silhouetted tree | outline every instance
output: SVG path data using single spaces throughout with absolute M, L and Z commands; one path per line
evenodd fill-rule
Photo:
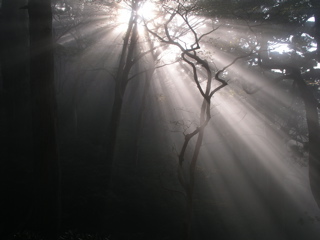
M 149 89 L 151 79 L 156 67 L 155 61 L 159 54 L 155 52 L 158 47 L 152 43 L 149 36 L 144 36 L 148 43 L 146 49 L 139 48 L 139 33 L 138 28 L 141 23 L 141 16 L 139 14 L 139 10 L 143 5 L 146 2 L 142 0 L 131 0 L 126 2 L 130 9 L 130 16 L 125 34 L 123 38 L 123 43 L 116 72 L 114 76 L 114 93 L 110 121 L 108 125 L 107 140 L 107 164 L 109 165 L 110 179 L 110 187 L 112 184 L 112 172 L 115 159 L 117 138 L 123 105 L 123 101 L 127 89 L 128 83 L 134 79 L 138 79 L 144 73 L 146 73 L 146 82 L 144 94 L 146 96 Z M 148 55 L 152 55 L 149 60 L 154 62 L 150 64 L 146 64 L 146 69 L 140 71 L 138 66 L 141 59 Z M 139 133 L 137 132 L 141 129 L 142 115 L 145 107 L 141 106 L 136 128 L 135 137 L 138 138 Z M 137 152 L 136 145 L 134 151 Z M 142 100 L 145 101 L 145 96 Z
M 2 16 L 1 23 L 1 60 L 2 84 L 4 95 L 4 103 L 6 111 L 8 128 L 7 141 L 9 149 L 8 150 L 12 153 L 14 148 L 15 148 L 21 144 L 21 136 L 19 137 L 20 132 L 22 132 L 21 125 L 24 123 L 21 121 L 23 108 L 27 100 L 27 19 L 26 12 L 19 8 L 24 5 L 26 1 L 22 0 L 15 0 L 11 1 L 3 0 L 1 11 Z M 19 143 L 19 145 L 14 146 L 14 142 Z M 15 137 L 20 140 L 16 142 Z
M 318 1 L 275 1 L 271 0 L 262 2 L 252 1 L 247 1 L 242 5 L 233 4 L 232 11 L 228 11 L 229 17 L 232 15 L 237 19 L 247 25 L 250 33 L 247 37 L 254 39 L 259 50 L 249 58 L 251 62 L 253 61 L 263 71 L 269 71 L 277 69 L 283 72 L 282 75 L 267 83 L 261 83 L 262 86 L 275 84 L 284 79 L 290 79 L 294 81 L 293 86 L 297 87 L 305 106 L 306 114 L 308 138 L 309 168 L 309 179 L 312 193 L 319 207 L 320 207 L 320 153 L 317 147 L 320 143 L 320 131 L 318 109 L 319 104 L 317 98 L 317 93 L 311 85 L 318 85 L 319 74 L 315 67 L 319 61 L 319 12 L 320 6 Z M 287 59 L 279 55 L 275 58 L 271 59 L 268 55 L 270 51 L 268 41 L 276 41 L 284 38 L 293 51 L 293 54 L 286 54 Z M 317 43 L 317 49 L 310 51 L 305 43 L 309 41 L 312 36 Z M 312 27 L 307 22 L 310 17 L 314 17 L 315 21 Z M 269 28 L 270 24 L 277 25 L 278 29 L 273 28 Z M 256 91 L 246 91 L 253 94 Z M 207 3 L 215 1 L 208 0 Z M 208 14 L 213 13 L 208 10 Z
M 32 118 L 34 161 L 34 184 L 35 186 L 32 216 L 32 223 L 36 230 L 47 239 L 57 239 L 58 235 L 59 219 L 59 167 L 56 128 L 56 116 L 54 86 L 54 65 L 53 50 L 52 23 L 51 0 L 30 0 L 28 5 L 29 21 L 30 45 L 30 82 L 32 110 Z
M 200 34 L 196 29 L 200 26 L 198 22 L 191 21 L 191 16 L 198 12 L 199 9 L 197 4 L 187 3 L 178 3 L 171 5 L 163 5 L 164 13 L 168 15 L 167 20 L 160 24 L 163 30 L 162 33 L 157 33 L 151 23 L 147 30 L 157 39 L 162 43 L 174 46 L 178 48 L 180 52 L 182 61 L 189 65 L 194 81 L 202 98 L 202 103 L 200 107 L 200 114 L 198 124 L 194 129 L 188 133 L 184 133 L 184 141 L 180 149 L 178 156 L 178 178 L 180 183 L 183 188 L 186 199 L 186 214 L 183 226 L 183 234 L 182 238 L 188 240 L 192 238 L 192 226 L 193 204 L 196 168 L 203 139 L 206 127 L 211 119 L 211 100 L 215 93 L 227 85 L 227 82 L 219 76 L 240 58 L 244 58 L 245 56 L 235 58 L 230 64 L 219 70 L 216 70 L 214 65 L 209 64 L 207 60 L 199 55 L 197 51 L 201 49 L 201 40 L 207 35 L 212 34 L 216 29 Z M 178 17 L 183 23 L 178 35 L 173 29 L 178 27 L 173 23 Z M 187 34 L 191 34 L 192 41 L 187 44 L 180 38 Z M 217 87 L 213 85 L 214 78 L 219 83 Z M 204 81 L 200 81 L 200 75 L 205 77 Z M 195 139 L 195 145 L 190 143 Z M 191 154 L 186 153 L 190 150 Z M 156 25 L 157 29 L 160 26 Z
M 108 141 L 108 154 L 107 158 L 110 160 L 108 161 L 111 166 L 114 159 L 116 141 L 118 129 L 119 125 L 124 94 L 129 80 L 129 75 L 132 68 L 135 62 L 134 60 L 135 56 L 138 39 L 138 17 L 137 11 L 138 11 L 142 1 L 131 1 L 131 15 L 129 20 L 127 29 L 123 41 L 122 51 L 120 55 L 119 63 L 116 75 L 114 80 L 115 82 L 114 99 L 112 107 L 111 119 L 109 124 Z
M 26 169 L 29 163 L 30 155 L 30 142 L 31 138 L 30 123 L 30 106 L 28 78 L 28 63 L 27 59 L 28 53 L 28 44 L 27 13 L 19 8 L 26 4 L 26 0 L 3 0 L 0 10 L 0 64 L 1 68 L 0 81 L 0 110 L 1 114 L 0 121 L 0 132 L 1 172 L 3 195 L 2 201 L 4 202 L 3 215 L 1 219 L 3 222 L 3 231 L 9 233 L 18 229 L 23 221 L 26 214 L 26 206 L 29 199 L 25 195 L 22 184 L 17 183 L 20 181 L 28 182 L 27 176 L 23 174 L 16 174 L 17 169 Z

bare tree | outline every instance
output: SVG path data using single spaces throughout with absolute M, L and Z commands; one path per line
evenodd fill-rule
M 136 139 L 135 143 L 138 143 L 139 133 L 142 127 L 143 113 L 145 106 L 146 97 L 150 87 L 150 82 L 156 68 L 163 67 L 163 65 L 157 65 L 156 60 L 159 56 L 160 52 L 158 50 L 160 46 L 156 45 L 152 40 L 148 32 L 144 32 L 144 36 L 142 36 L 142 32 L 139 31 L 139 27 L 142 27 L 142 17 L 138 10 L 145 4 L 144 0 L 134 1 L 136 0 L 130 0 L 124 2 L 129 8 L 131 13 L 123 40 L 121 52 L 118 65 L 115 74 L 111 74 L 114 80 L 114 93 L 110 121 L 108 125 L 107 138 L 107 163 L 109 167 L 110 180 L 109 185 L 111 188 L 113 184 L 112 182 L 114 165 L 116 150 L 117 138 L 121 117 L 121 113 L 123 106 L 124 95 L 126 94 L 128 83 L 134 79 L 139 80 L 144 76 L 146 80 L 142 100 L 142 104 L 137 122 L 135 137 Z M 145 63 L 142 68 L 139 64 L 143 59 L 148 59 L 149 63 Z M 136 156 L 138 149 L 136 144 L 134 156 Z M 153 19 L 160 17 L 156 15 Z M 136 158 L 134 162 L 138 162 Z M 140 40 L 141 37 L 145 40 Z
M 220 77 L 220 74 L 227 68 L 217 71 L 214 75 L 214 71 L 207 61 L 199 56 L 197 52 L 200 48 L 200 42 L 205 36 L 215 31 L 217 29 L 212 29 L 212 30 L 203 34 L 198 34 L 196 29 L 199 24 L 197 21 L 193 22 L 190 20 L 193 14 L 196 9 L 197 5 L 177 3 L 173 5 L 163 5 L 164 13 L 168 15 L 168 19 L 163 24 L 163 34 L 159 33 L 147 24 L 147 28 L 150 34 L 163 43 L 177 47 L 180 50 L 182 61 L 188 64 L 192 72 L 194 81 L 202 98 L 200 109 L 199 123 L 194 130 L 184 134 L 184 141 L 180 149 L 178 156 L 178 179 L 184 191 L 187 205 L 186 210 L 186 215 L 183 228 L 183 239 L 191 239 L 192 218 L 193 208 L 193 201 L 196 167 L 203 139 L 205 128 L 208 124 L 211 118 L 211 100 L 214 94 L 227 85 L 227 82 Z M 173 35 L 170 30 L 173 21 L 178 18 L 182 20 L 184 28 L 181 33 L 183 34 Z M 187 43 L 181 39 L 187 33 L 192 35 L 192 42 Z M 205 76 L 205 85 L 201 84 L 199 77 L 200 74 Z M 214 77 L 220 84 L 214 87 L 212 82 Z M 194 147 L 190 144 L 192 139 L 196 139 Z M 192 152 L 190 157 L 186 153 L 189 148 Z M 190 158 L 190 162 L 186 160 Z

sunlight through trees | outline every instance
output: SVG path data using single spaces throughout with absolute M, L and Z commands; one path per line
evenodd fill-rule
M 4 239 L 164 239 L 203 240 L 210 239 L 315 240 L 320 234 L 320 124 L 319 120 L 320 82 L 319 46 L 320 42 L 320 3 L 316 0 L 170 0 L 0 0 L 0 150 L 3 197 L 3 218 L 0 223 L 0 232 Z

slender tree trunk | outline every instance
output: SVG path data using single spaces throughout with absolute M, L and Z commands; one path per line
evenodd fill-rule
M 293 77 L 294 77 L 305 105 L 308 131 L 309 139 L 309 178 L 311 190 L 316 202 L 320 209 L 320 147 L 319 149 L 320 143 L 320 132 L 318 111 L 317 107 L 318 103 L 314 95 L 308 88 L 302 77 L 299 69 L 295 69 L 293 72 Z
M 145 75 L 145 83 L 143 93 L 140 110 L 139 109 L 139 114 L 137 122 L 138 125 L 135 131 L 135 142 L 134 155 L 133 153 L 134 159 L 134 165 L 136 169 L 134 170 L 137 170 L 139 159 L 139 149 L 140 139 L 142 132 L 144 124 L 144 119 L 147 102 L 147 98 L 149 91 L 151 83 L 152 76 L 154 72 L 155 69 L 150 69 L 152 70 L 148 70 Z
M 118 67 L 118 71 L 115 79 L 115 83 L 114 98 L 111 115 L 111 119 L 109 124 L 109 128 L 107 144 L 107 161 L 109 168 L 109 188 L 113 188 L 113 174 L 116 149 L 116 144 L 118 131 L 120 123 L 121 113 L 123 103 L 123 99 L 127 86 L 129 79 L 129 75 L 132 68 L 134 64 L 134 55 L 137 46 L 138 32 L 137 17 L 136 12 L 138 8 L 138 2 L 133 4 L 131 16 L 128 25 L 127 31 L 125 36 L 119 63 Z
M 297 82 L 299 88 L 305 105 L 306 111 L 308 129 L 309 137 L 309 177 L 311 190 L 319 208 L 320 208 L 320 147 L 320 131 L 318 111 L 318 103 L 311 91 L 308 91 L 307 87 L 301 76 L 300 71 L 296 70 Z M 312 5 L 315 10 L 315 15 L 314 13 L 315 21 L 313 35 L 317 43 L 317 54 L 316 59 L 319 63 L 320 59 L 320 2 L 316 0 L 311 0 Z
M 113 162 L 115 151 L 117 135 L 118 130 L 120 122 L 123 99 L 120 92 L 119 87 L 120 86 L 116 86 L 115 89 L 115 93 L 110 122 L 109 127 L 109 142 L 108 146 L 109 150 L 108 158 L 110 162 Z
M 195 180 L 196 168 L 199 155 L 204 135 L 204 118 L 207 101 L 203 99 L 203 103 L 201 113 L 201 119 L 202 117 L 201 126 L 202 126 L 198 134 L 195 146 L 193 152 L 193 154 L 189 168 L 189 184 L 187 185 L 186 192 L 186 217 L 185 224 L 183 232 L 183 238 L 184 240 L 188 240 L 192 239 L 192 227 L 194 203 L 193 202 L 194 194 Z
M 149 61 L 150 62 L 150 66 L 148 70 L 146 70 L 145 75 L 145 82 L 142 99 L 141 107 L 139 113 L 138 121 L 137 122 L 138 124 L 135 135 L 135 141 L 136 145 L 134 149 L 134 164 L 137 170 L 139 158 L 139 149 L 140 139 L 143 129 L 144 123 L 145 111 L 147 103 L 147 97 L 149 93 L 152 79 L 154 73 L 156 69 L 156 67 L 155 62 L 160 54 L 160 51 L 156 52 L 152 51 L 151 53 L 151 57 Z M 145 37 L 147 40 L 148 46 L 150 49 L 154 48 L 154 43 L 151 39 L 148 32 L 146 30 Z
M 32 220 L 33 227 L 46 239 L 57 239 L 59 226 L 59 172 L 58 153 L 56 133 L 56 117 L 55 106 L 54 83 L 54 64 L 53 51 L 52 24 L 51 0 L 29 0 L 29 4 L 28 8 L 29 16 L 30 46 L 30 78 L 32 106 L 33 142 L 34 146 L 34 175 L 35 185 L 34 200 Z

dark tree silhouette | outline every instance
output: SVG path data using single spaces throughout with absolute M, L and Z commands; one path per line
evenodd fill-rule
M 316 0 L 304 1 L 295 0 L 289 1 L 277 1 L 273 0 L 263 1 L 253 1 L 249 0 L 244 3 L 235 1 L 225 2 L 219 6 L 219 0 L 205 0 L 200 5 L 204 7 L 204 14 L 210 17 L 219 17 L 223 16 L 231 22 L 236 19 L 240 22 L 246 23 L 250 33 L 247 38 L 255 41 L 260 50 L 251 56 L 249 61 L 255 60 L 262 71 L 269 71 L 277 69 L 287 73 L 267 83 L 257 83 L 263 86 L 275 84 L 284 79 L 289 79 L 293 80 L 299 91 L 305 106 L 306 114 L 308 136 L 309 140 L 308 144 L 309 162 L 309 177 L 312 194 L 320 208 L 320 188 L 319 184 L 320 174 L 320 159 L 319 148 L 315 147 L 320 145 L 319 134 L 319 123 L 318 108 L 319 104 L 315 94 L 307 84 L 303 75 L 309 68 L 309 76 L 315 84 L 318 78 L 317 73 L 314 68 L 314 62 L 319 61 L 320 51 L 319 45 L 320 39 L 320 2 Z M 298 61 L 293 60 L 294 56 L 289 57 L 289 62 L 284 61 L 280 58 L 271 60 L 268 55 L 268 41 L 273 41 L 285 37 L 289 39 L 291 35 L 298 39 L 301 37 L 302 33 L 306 33 L 313 37 L 317 44 L 317 49 L 312 52 L 308 52 Z M 315 20 L 313 28 L 308 27 L 307 20 L 313 16 Z M 244 88 L 246 92 L 252 94 L 262 88 L 258 87 L 253 91 L 248 91 Z M 275 28 L 269 28 L 270 24 L 276 24 L 280 31 Z M 297 46 L 302 43 L 296 43 Z
M 148 55 L 151 55 L 150 59 L 154 62 L 160 53 L 156 53 L 156 49 L 157 49 L 151 41 L 149 36 L 145 36 L 148 42 L 147 49 L 141 51 L 139 48 L 139 35 L 138 28 L 142 17 L 137 13 L 144 3 L 144 0 L 130 0 L 125 3 L 130 7 L 131 12 L 124 38 L 116 73 L 113 77 L 114 79 L 114 92 L 113 101 L 110 120 L 108 125 L 107 140 L 107 163 L 109 167 L 110 178 L 110 182 L 109 186 L 112 187 L 112 172 L 115 159 L 117 138 L 121 118 L 121 114 L 123 106 L 123 100 L 127 89 L 128 83 L 134 79 L 138 79 L 144 73 L 146 73 L 146 82 L 143 100 L 144 101 L 149 88 L 150 81 L 156 67 L 156 63 L 151 63 L 147 68 L 142 71 L 134 72 L 135 68 L 139 68 L 139 61 Z M 140 110 L 140 116 L 137 122 L 135 137 L 138 138 L 139 133 L 138 133 L 141 128 L 144 106 L 142 106 Z M 137 152 L 137 145 L 133 151 Z
M 1 35 L 1 69 L 3 80 L 2 84 L 4 96 L 4 106 L 6 110 L 8 131 L 7 137 L 8 141 L 7 140 L 8 151 L 12 153 L 14 148 L 14 142 L 20 142 L 22 141 L 16 141 L 17 136 L 19 140 L 22 136 L 18 136 L 21 132 L 21 115 L 26 102 L 27 78 L 27 17 L 25 11 L 18 9 L 25 4 L 26 0 L 15 0 L 11 1 L 5 0 L 2 4 Z
M 0 125 L 1 181 L 3 192 L 3 206 L 6 206 L 3 210 L 1 219 L 3 228 L 3 234 L 5 235 L 17 230 L 21 225 L 26 214 L 26 203 L 29 199 L 25 196 L 27 191 L 25 191 L 22 184 L 19 184 L 19 179 L 23 179 L 24 183 L 28 183 L 28 178 L 27 174 L 16 174 L 17 169 L 21 169 L 29 164 L 30 152 L 29 150 L 31 137 L 30 124 L 30 113 L 28 79 L 28 67 L 27 63 L 28 49 L 28 42 L 27 15 L 26 11 L 19 9 L 26 4 L 25 0 L 2 0 L 0 16 L 0 63 L 1 67 L 0 82 Z
M 28 5 L 29 19 L 30 43 L 30 79 L 32 110 L 33 147 L 34 153 L 34 183 L 35 187 L 33 208 L 32 215 L 32 223 L 38 232 L 47 239 L 55 239 L 58 237 L 59 215 L 59 171 L 58 154 L 56 132 L 56 122 L 54 84 L 54 70 L 53 51 L 52 28 L 51 0 L 30 0 Z
M 164 5 L 164 13 L 168 15 L 168 20 L 162 24 L 163 34 L 157 33 L 154 29 L 148 28 L 149 33 L 161 42 L 168 45 L 172 45 L 178 48 L 181 54 L 182 61 L 189 65 L 190 68 L 193 75 L 193 79 L 197 87 L 202 98 L 202 102 L 200 108 L 199 124 L 194 130 L 184 134 L 184 141 L 178 155 L 178 178 L 180 183 L 183 188 L 186 201 L 186 213 L 183 225 L 182 239 L 188 240 L 192 239 L 192 222 L 195 180 L 196 167 L 199 159 L 200 150 L 203 140 L 205 129 L 211 118 L 211 100 L 214 94 L 227 85 L 226 81 L 220 78 L 220 74 L 228 67 L 234 63 L 234 62 L 214 74 L 215 70 L 208 62 L 197 54 L 197 50 L 201 49 L 200 44 L 202 38 L 216 30 L 215 28 L 203 34 L 197 33 L 196 28 L 197 24 L 191 23 L 189 19 L 197 8 L 197 5 L 179 3 L 175 9 Z M 186 44 L 182 44 L 179 37 L 174 36 L 170 30 L 171 24 L 175 18 L 180 18 L 184 23 L 186 30 L 182 30 L 184 34 L 191 33 L 193 39 L 189 46 Z M 200 73 L 204 75 L 206 80 L 205 86 L 201 86 L 199 78 Z M 213 86 L 214 77 L 219 82 L 218 86 Z M 190 140 L 195 139 L 195 144 L 193 147 Z M 186 153 L 188 149 L 192 150 L 190 156 Z M 201 66 L 200 69 L 195 66 Z M 186 161 L 190 159 L 190 163 Z

